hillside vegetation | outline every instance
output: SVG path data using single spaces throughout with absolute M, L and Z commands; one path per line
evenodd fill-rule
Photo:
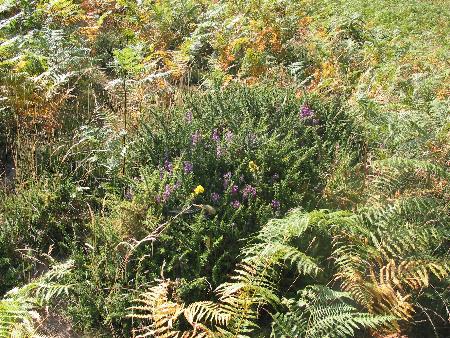
M 151 337 L 208 338 L 217 337 L 320 338 L 343 337 L 405 338 L 449 337 L 450 327 L 450 4 L 449 0 L 229 0 L 92 0 L 0 0 L 0 338 Z

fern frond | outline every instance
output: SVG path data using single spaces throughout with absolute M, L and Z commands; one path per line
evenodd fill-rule
M 435 182 L 442 181 L 448 182 L 450 178 L 450 173 L 444 168 L 429 161 L 402 158 L 398 157 L 388 159 L 375 161 L 372 164 L 374 175 L 370 182 L 371 186 L 371 200 L 381 197 L 387 198 L 395 196 L 395 194 L 404 193 L 412 193 L 424 195 L 426 193 L 431 193 L 435 192 Z
M 356 308 L 350 304 L 352 299 L 348 293 L 336 291 L 324 286 L 310 286 L 300 292 L 298 300 L 288 299 L 284 299 L 284 303 L 288 309 L 288 313 L 274 315 L 274 320 L 272 328 L 272 337 L 347 337 L 354 336 L 356 330 L 364 328 L 374 329 L 384 326 L 395 318 L 391 316 L 381 316 L 373 315 L 368 313 L 358 312 Z
M 342 288 L 351 293 L 354 299 L 367 308 L 370 312 L 392 314 L 400 318 L 411 320 L 415 312 L 412 295 L 417 295 L 430 286 L 431 280 L 444 281 L 449 274 L 448 251 L 444 242 L 449 235 L 449 231 L 446 225 L 446 216 L 439 210 L 445 210 L 445 203 L 438 198 L 420 197 L 401 197 L 386 205 L 361 209 L 357 214 L 357 220 L 359 227 L 352 230 L 335 226 L 334 247 L 333 255 L 337 269 L 335 277 L 341 284 Z
M 227 311 L 222 307 L 218 304 L 213 302 L 207 301 L 203 301 L 201 302 L 197 302 L 190 305 L 184 310 L 185 317 L 191 325 L 195 326 L 195 324 L 204 321 L 216 323 L 222 326 L 226 326 L 230 320 L 232 313 Z
M 55 282 L 65 277 L 71 270 L 73 266 L 73 262 L 69 261 L 55 266 L 39 279 L 26 285 L 21 288 L 17 288 L 9 291 L 4 299 L 0 300 L 0 338 L 21 337 L 36 336 L 36 322 L 39 322 L 40 318 L 36 309 L 41 306 L 48 303 L 54 298 L 59 296 L 63 293 L 67 293 L 71 286 Z
M 229 315 L 221 310 L 218 305 L 208 302 L 200 302 L 192 304 L 187 307 L 182 303 L 171 300 L 172 296 L 171 293 L 177 285 L 173 281 L 166 279 L 162 279 L 154 286 L 147 291 L 140 294 L 139 298 L 134 301 L 141 305 L 137 305 L 130 308 L 131 312 L 128 316 L 142 320 L 145 324 L 136 330 L 138 333 L 137 338 L 151 337 L 170 338 L 196 338 L 213 337 L 213 332 L 200 322 L 204 320 L 215 322 L 225 326 L 229 319 Z M 176 329 L 181 316 L 184 315 L 187 320 L 194 329 L 187 331 L 180 331 Z
M 173 325 L 177 320 L 180 314 L 182 314 L 185 306 L 169 300 L 169 290 L 172 286 L 172 282 L 169 280 L 160 280 L 159 283 L 151 288 L 146 292 L 140 294 L 140 298 L 136 299 L 136 302 L 143 305 L 130 307 L 131 312 L 130 317 L 145 319 L 151 323 L 140 329 L 143 333 L 137 336 L 141 338 L 150 336 L 159 337 L 177 337 L 181 333 L 173 329 Z

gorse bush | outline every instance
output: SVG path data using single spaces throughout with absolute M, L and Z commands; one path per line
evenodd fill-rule
M 327 167 L 335 158 L 335 148 L 344 148 L 353 153 L 355 164 L 363 155 L 364 139 L 351 117 L 338 102 L 326 102 L 313 98 L 296 99 L 292 92 L 261 87 L 250 89 L 238 88 L 228 88 L 225 92 L 191 97 L 181 111 L 178 109 L 162 116 L 157 113 L 152 114 L 152 122 L 146 125 L 143 135 L 146 138 L 137 145 L 141 150 L 139 156 L 154 165 L 158 165 L 166 172 L 171 169 L 173 158 L 182 161 L 184 171 L 192 172 L 200 184 L 208 184 L 207 191 L 223 194 L 228 187 L 261 184 L 268 199 L 284 198 L 269 187 L 271 185 L 285 191 L 289 180 L 291 190 L 297 192 L 298 196 L 289 196 L 292 205 L 314 203 L 308 193 L 320 193 L 321 185 L 327 173 Z M 205 168 L 212 168 L 214 172 L 206 174 Z
M 152 114 L 152 119 L 143 130 L 142 137 L 136 145 L 138 159 L 131 157 L 130 162 L 148 163 L 149 167 L 158 168 L 160 181 L 153 192 L 145 191 L 147 202 L 163 215 L 174 213 L 188 200 L 197 205 L 207 205 L 212 207 L 213 213 L 206 211 L 207 220 L 198 219 L 202 236 L 224 237 L 214 244 L 217 250 L 252 233 L 270 217 L 281 213 L 296 205 L 311 209 L 321 204 L 320 198 L 329 169 L 336 158 L 336 152 L 328 150 L 342 147 L 353 153 L 354 162 L 363 156 L 363 138 L 352 123 L 352 118 L 335 103 L 322 103 L 318 100 L 298 100 L 291 92 L 260 88 L 251 89 L 231 88 L 223 92 L 201 97 L 188 98 L 185 107 L 168 113 L 160 126 L 158 113 Z M 183 224 L 173 224 L 167 234 L 174 232 L 175 236 L 185 232 Z M 199 185 L 204 188 L 192 198 L 193 189 Z M 149 189 L 151 180 L 145 178 L 145 189 Z M 213 270 L 217 268 L 213 263 L 209 268 Z M 191 237 L 189 228 L 185 236 Z M 191 260 L 190 271 L 194 271 Z M 141 193 L 137 190 L 135 198 Z M 152 174 L 153 181 L 157 174 Z
M 445 1 L 314 1 L 304 0 L 214 1 L 166 0 L 150 1 L 108 0 L 86 1 L 59 0 L 21 1 L 0 0 L 0 294 L 0 337 L 38 337 L 54 331 L 67 336 L 130 337 L 445 337 L 449 327 L 449 178 L 450 142 L 448 86 L 448 7 Z M 49 269 L 59 261 L 74 262 L 60 275 Z

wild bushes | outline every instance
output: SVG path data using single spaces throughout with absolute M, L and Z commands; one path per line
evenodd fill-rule
M 422 322 L 427 321 L 436 336 L 443 335 L 447 327 L 446 310 L 448 300 L 445 293 L 450 272 L 448 248 L 446 244 L 449 237 L 448 224 L 448 185 L 443 195 L 427 194 L 417 182 L 409 192 L 397 192 L 395 199 L 376 201 L 371 199 L 354 212 L 318 210 L 307 213 L 296 209 L 283 219 L 273 219 L 259 231 L 252 242 L 242 250 L 243 256 L 230 281 L 217 287 L 218 301 L 193 303 L 186 307 L 174 296 L 171 304 L 167 295 L 154 306 L 148 301 L 155 299 L 157 290 L 171 282 L 166 280 L 137 299 L 146 305 L 131 308 L 133 316 L 150 320 L 151 325 L 142 329 L 158 336 L 163 332 L 170 333 L 173 327 L 162 319 L 168 306 L 175 306 L 179 309 L 171 315 L 174 321 L 183 313 L 199 337 L 208 336 L 260 336 L 267 328 L 267 321 L 272 322 L 272 337 L 313 337 L 331 336 L 342 337 L 353 336 L 363 328 L 371 329 L 371 335 L 406 332 L 418 337 L 423 329 Z M 401 171 L 410 166 L 429 175 L 449 175 L 423 163 L 411 163 L 405 159 Z M 386 164 L 393 172 L 398 161 L 394 161 Z M 346 292 L 334 291 L 317 283 L 325 284 Z M 383 180 L 388 174 L 379 172 L 376 179 Z M 397 172 L 394 176 L 399 180 L 405 179 Z M 271 320 L 266 319 L 265 312 L 272 316 Z M 372 192 L 371 197 L 377 199 L 378 195 Z M 418 181 L 424 177 L 419 174 Z
M 74 286 L 59 308 L 86 334 L 117 337 L 138 334 L 200 336 L 351 336 L 399 334 L 423 336 L 425 331 L 438 335 L 449 326 L 444 320 L 448 301 L 448 198 L 449 128 L 445 60 L 448 10 L 436 2 L 407 2 L 401 6 L 391 1 L 235 1 L 0 1 L 0 143 L 10 182 L 0 198 L 0 293 L 41 276 L 54 258 L 74 260 L 73 273 L 64 281 Z
M 101 310 L 105 306 L 111 311 L 123 312 L 129 298 L 122 289 L 131 282 L 137 286 L 157 278 L 165 261 L 165 275 L 174 278 L 179 276 L 188 281 L 207 279 L 214 287 L 225 281 L 227 273 L 231 272 L 244 239 L 255 232 L 270 218 L 283 213 L 298 204 L 309 210 L 327 204 L 320 197 L 337 157 L 337 149 L 345 149 L 351 158 L 349 165 L 353 165 L 364 158 L 364 138 L 352 118 L 338 101 L 328 102 L 312 96 L 299 99 L 292 90 L 275 88 L 267 85 L 248 88 L 236 85 L 226 89 L 205 94 L 186 94 L 183 104 L 167 110 L 148 110 L 145 122 L 123 149 L 120 136 L 115 135 L 107 122 L 101 127 L 94 128 L 82 127 L 71 143 L 63 144 L 48 160 L 48 170 L 56 170 L 62 176 L 47 186 L 37 185 L 36 192 L 28 189 L 14 197 L 9 197 L 2 212 L 8 224 L 21 232 L 12 236 L 11 247 L 31 247 L 41 253 L 52 252 L 62 256 L 73 255 L 83 278 L 76 281 L 84 288 L 78 295 L 86 307 L 80 311 L 74 308 L 72 314 L 95 326 L 98 321 L 123 320 Z M 130 245 L 152 233 L 165 221 L 168 225 L 154 240 L 142 242 L 130 255 Z M 186 288 L 183 297 L 191 300 L 199 290 Z M 117 290 L 101 291 L 111 283 L 117 284 Z M 122 172 L 122 161 L 126 157 L 126 177 Z M 107 306 L 101 298 L 111 299 Z M 31 213 L 33 206 L 41 211 Z

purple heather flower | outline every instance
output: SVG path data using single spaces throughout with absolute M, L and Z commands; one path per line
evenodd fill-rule
M 235 195 L 236 194 L 238 193 L 239 189 L 240 188 L 236 185 L 233 185 L 231 188 L 231 194 Z
M 166 184 L 165 187 L 165 189 L 162 195 L 162 201 L 164 202 L 168 200 L 172 191 L 172 190 L 169 184 Z
M 190 110 L 186 112 L 185 117 L 186 122 L 189 124 L 191 123 L 193 119 L 193 115 L 192 110 L 191 112 Z
M 256 197 L 257 192 L 255 187 L 252 186 L 247 184 L 243 190 L 242 189 L 243 198 L 246 199 L 251 195 L 252 197 Z
M 158 204 L 162 203 L 161 202 L 161 197 L 162 196 L 159 195 L 155 196 L 155 202 Z
M 164 168 L 166 172 L 172 173 L 173 169 L 173 165 L 172 164 L 169 160 L 165 160 L 164 163 Z
M 300 112 L 299 114 L 301 119 L 304 119 L 310 117 L 314 115 L 314 113 L 307 105 L 303 105 L 301 108 Z
M 220 195 L 218 193 L 214 192 L 211 194 L 211 199 L 213 202 L 217 202 L 220 198 Z
M 220 138 L 218 131 L 218 130 L 216 127 L 213 131 L 212 135 L 211 137 L 213 141 L 218 142 Z
M 229 142 L 227 143 L 231 142 L 231 141 L 233 137 L 233 132 L 230 130 L 228 130 L 225 134 L 225 138 L 226 142 Z
M 193 164 L 191 162 L 187 161 L 183 162 L 183 165 L 184 173 L 187 174 L 191 173 L 193 170 Z
M 226 172 L 228 173 L 224 174 L 223 178 L 224 180 L 224 184 L 223 182 L 224 189 L 228 188 L 229 182 L 230 184 L 231 176 L 232 176 L 231 172 Z
M 194 146 L 200 141 L 201 137 L 201 135 L 199 131 L 197 129 L 194 134 L 193 133 L 191 137 L 192 141 L 192 145 L 194 145 Z
M 276 200 L 272 200 L 271 205 L 273 209 L 279 209 L 280 207 L 280 201 Z
M 239 201 L 237 200 L 233 200 L 231 204 L 233 208 L 238 209 L 240 206 L 241 205 Z
M 181 181 L 177 181 L 174 185 L 172 190 L 175 190 L 179 188 L 180 186 L 181 188 Z

